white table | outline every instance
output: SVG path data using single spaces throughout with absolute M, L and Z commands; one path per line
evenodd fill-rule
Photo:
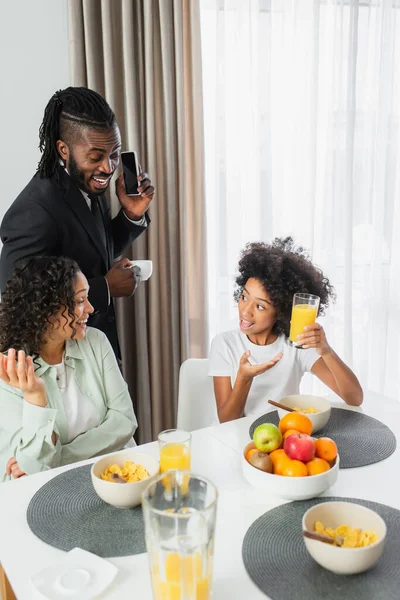
M 241 558 L 242 540 L 251 523 L 268 510 L 283 503 L 277 499 L 270 497 L 268 491 L 253 489 L 241 475 L 240 454 L 248 440 L 248 429 L 254 418 L 244 418 L 239 420 L 193 432 L 192 470 L 207 477 L 217 485 L 219 492 L 215 548 L 213 596 L 214 600 L 242 600 L 246 598 L 253 600 L 265 600 L 266 596 L 260 592 L 248 577 Z M 29 577 L 44 567 L 56 562 L 64 553 L 42 542 L 30 530 L 26 521 L 26 509 L 34 493 L 45 483 L 60 472 L 78 466 L 74 464 L 20 479 L 16 481 L 0 484 L 0 561 L 19 600 L 32 600 L 35 596 Z M 357 497 L 388 504 L 400 510 L 400 497 L 397 491 L 397 477 L 400 467 L 399 449 L 387 460 L 362 468 L 341 470 L 336 484 L 325 495 Z M 150 579 L 146 554 L 136 556 L 107 559 L 121 569 L 114 583 L 100 598 L 109 600 L 152 599 Z M 367 395 L 361 410 L 387 424 L 400 440 L 400 402 L 371 394 Z M 140 446 L 143 450 L 157 456 L 158 452 L 157 443 Z M 344 404 L 333 400 L 332 404 L 344 408 Z M 88 460 L 77 464 L 88 464 L 94 461 Z

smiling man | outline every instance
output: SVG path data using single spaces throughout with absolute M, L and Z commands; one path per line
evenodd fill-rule
M 94 91 L 80 87 L 69 87 L 54 94 L 46 106 L 39 134 L 42 154 L 37 173 L 15 200 L 5 215 L 0 230 L 3 246 L 0 259 L 0 284 L 3 291 L 17 260 L 34 255 L 50 255 L 67 256 L 76 260 L 90 284 L 89 299 L 95 310 L 88 324 L 101 329 L 108 337 L 117 355 L 119 354 L 114 308 L 112 298 L 132 296 L 136 288 L 136 281 L 128 259 L 116 260 L 122 253 L 147 227 L 150 221 L 146 213 L 154 194 L 154 189 L 146 173 L 139 175 L 139 196 L 128 196 L 125 191 L 122 173 L 116 181 L 116 191 L 121 209 L 115 218 L 111 219 L 109 204 L 104 194 L 119 163 L 121 148 L 121 137 L 114 113 L 104 99 Z

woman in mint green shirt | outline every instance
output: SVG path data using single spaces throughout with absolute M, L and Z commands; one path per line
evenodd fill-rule
M 31 257 L 18 265 L 5 289 L 0 308 L 0 481 L 16 478 L 121 449 L 126 445 L 134 445 L 132 436 L 138 426 L 127 386 L 120 372 L 114 353 L 106 336 L 99 330 L 87 327 L 86 322 L 93 309 L 88 299 L 88 282 L 74 261 L 61 257 Z

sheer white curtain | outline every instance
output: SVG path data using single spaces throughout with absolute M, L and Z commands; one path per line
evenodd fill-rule
M 320 266 L 336 288 L 337 300 L 323 320 L 330 344 L 355 370 L 365 388 L 398 397 L 400 365 L 400 253 L 398 247 L 400 229 L 400 0 L 201 0 L 206 160 L 206 187 L 208 218 L 209 335 L 237 326 L 237 309 L 232 299 L 234 277 L 240 249 L 249 241 L 262 240 L 269 241 L 276 236 L 292 235 L 298 243 L 309 248 L 314 262 Z

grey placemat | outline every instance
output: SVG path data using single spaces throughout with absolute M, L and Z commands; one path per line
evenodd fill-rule
M 132 555 L 145 552 L 144 526 L 141 506 L 131 509 L 118 509 L 106 503 L 98 497 L 92 485 L 90 472 L 91 464 L 66 471 L 55 477 L 47 483 L 32 497 L 27 510 L 27 521 L 32 532 L 42 540 L 50 545 L 65 551 L 78 547 L 91 552 L 101 557 L 112 557 Z
M 335 497 L 325 497 L 312 500 L 295 502 L 283 505 L 269 511 L 256 520 L 249 528 L 243 540 L 242 556 L 245 567 L 249 576 L 259 589 L 273 600 L 400 600 L 400 511 L 381 504 L 359 499 Z M 338 576 L 326 570 L 315 562 L 307 552 L 302 536 L 302 518 L 307 509 L 316 504 L 330 501 L 343 501 L 356 502 L 374 510 L 385 520 L 387 527 L 387 537 L 383 555 L 372 569 L 361 574 L 349 576 Z
M 379 462 L 390 456 L 396 450 L 396 438 L 392 431 L 385 425 L 379 421 L 365 414 L 350 410 L 336 408 L 332 408 L 330 419 L 325 427 L 313 436 L 318 438 L 325 436 L 332 438 L 337 444 L 340 457 L 340 468 L 351 468 L 364 466 Z M 268 422 L 278 425 L 279 420 L 278 411 L 272 411 L 260 417 L 250 425 L 249 435 L 252 439 L 256 426 Z

